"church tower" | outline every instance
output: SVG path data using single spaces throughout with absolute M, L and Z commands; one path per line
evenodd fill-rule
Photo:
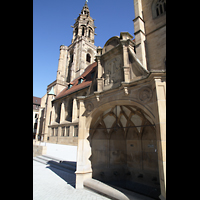
M 90 15 L 90 11 L 88 6 L 87 1 L 86 1 L 84 6 L 76 20 L 76 21 L 72 27 L 73 29 L 73 34 L 72 41 L 71 45 L 67 46 L 61 45 L 60 50 L 60 55 L 57 74 L 57 79 L 59 79 L 68 83 L 68 84 L 83 73 L 86 67 L 91 64 L 95 61 L 96 49 L 98 48 L 94 45 L 94 41 L 95 29 L 94 20 Z
M 72 43 L 78 39 L 83 36 L 87 41 L 92 43 L 93 44 L 94 44 L 94 40 L 95 30 L 94 21 L 90 15 L 90 11 L 86 1 L 84 6 L 81 12 L 81 15 L 80 13 L 78 18 L 77 18 L 75 23 L 73 27 L 73 36 Z

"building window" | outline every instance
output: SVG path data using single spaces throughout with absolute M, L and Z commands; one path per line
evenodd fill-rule
M 152 6 L 152 12 L 153 18 L 155 18 L 161 15 L 166 12 L 166 0 L 154 0 Z
M 72 98 L 68 100 L 67 107 L 67 113 L 66 120 L 71 122 L 72 120 L 73 106 L 73 99 Z
M 72 86 L 72 84 L 69 84 L 68 87 L 69 90 Z
M 94 76 L 95 72 L 92 72 L 91 75 L 91 80 Z
M 91 31 L 91 30 L 89 29 L 88 36 L 90 39 Z
M 71 51 L 70 58 L 70 64 L 73 63 L 73 53 Z
M 55 136 L 58 136 L 58 128 L 59 127 L 55 128 Z
M 164 13 L 165 11 L 166 13 L 166 0 L 158 0 L 156 6 L 156 12 L 157 16 L 158 16 Z
M 78 32 L 78 28 L 76 28 L 75 31 L 75 36 L 77 36 Z
M 78 125 L 75 125 L 74 128 L 74 137 L 78 137 Z
M 59 123 L 60 123 L 60 119 L 61 115 L 60 117 L 61 113 L 61 105 L 63 104 L 60 103 L 57 108 L 57 115 L 56 122 Z
M 87 54 L 86 57 L 86 61 L 90 63 L 91 62 L 91 58 L 90 54 Z
M 62 132 L 61 136 L 65 136 L 65 127 L 62 127 Z
M 82 36 L 84 36 L 85 29 L 86 28 L 82 27 Z
M 82 78 L 78 80 L 78 84 L 81 84 L 84 80 Z
M 54 136 L 54 128 L 50 129 L 52 130 L 51 135 L 52 136 Z
M 66 126 L 66 136 L 69 137 L 69 127 L 70 129 L 69 125 L 67 128 Z

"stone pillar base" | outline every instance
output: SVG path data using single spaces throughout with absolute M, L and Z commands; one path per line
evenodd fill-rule
M 92 171 L 85 172 L 81 172 L 77 171 L 75 172 L 76 174 L 76 189 L 82 189 L 84 187 L 83 184 L 86 179 L 88 179 L 92 178 Z

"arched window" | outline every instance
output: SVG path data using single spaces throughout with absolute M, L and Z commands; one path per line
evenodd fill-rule
M 90 54 L 87 54 L 86 57 L 86 61 L 90 63 L 91 62 L 91 58 Z
M 161 15 L 166 12 L 166 0 L 155 0 L 152 5 L 152 10 L 153 18 L 155 18 Z
M 72 120 L 73 106 L 73 99 L 72 98 L 68 100 L 67 107 L 67 113 L 66 120 L 71 122 Z
M 87 29 L 89 29 L 88 32 L 88 37 L 92 39 L 93 31 L 94 30 L 90 27 Z
M 61 103 L 60 103 L 57 108 L 57 115 L 56 122 L 59 123 L 60 123 L 60 119 L 61 111 Z
M 84 36 L 85 29 L 86 28 L 82 27 L 82 36 Z
M 78 32 L 78 28 L 76 28 L 75 31 L 75 36 L 77 36 Z

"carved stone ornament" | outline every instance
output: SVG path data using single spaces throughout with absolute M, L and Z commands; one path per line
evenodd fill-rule
M 107 85 L 116 83 L 122 81 L 121 67 L 122 65 L 121 55 L 119 55 L 114 58 L 110 60 L 105 63 L 105 70 L 104 81 L 104 85 L 107 86 Z
M 91 112 L 94 108 L 94 106 L 92 102 L 88 102 L 87 104 L 86 102 L 86 110 L 87 112 Z
M 141 89 L 140 88 L 139 95 L 139 100 L 145 103 L 151 100 L 152 96 L 152 92 L 150 88 L 146 87 L 145 87 Z

